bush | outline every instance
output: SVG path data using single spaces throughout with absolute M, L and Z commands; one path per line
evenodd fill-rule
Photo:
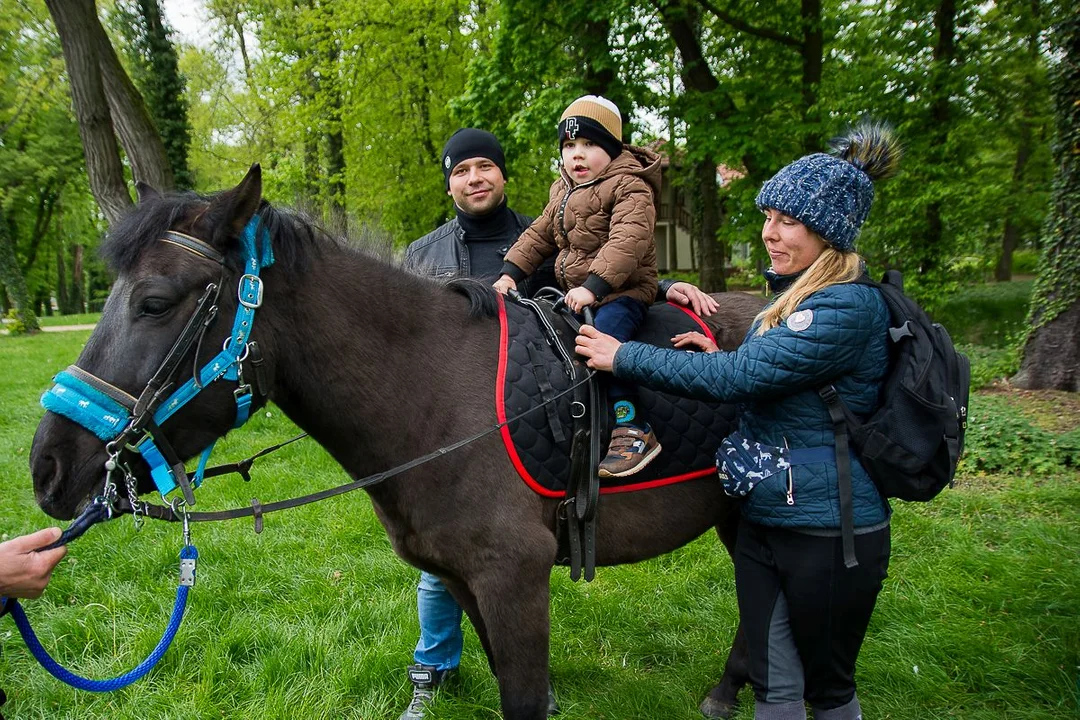
M 25 325 L 19 316 L 15 308 L 11 308 L 6 315 L 6 321 L 3 326 L 11 336 L 15 336 L 25 334 L 27 330 Z
M 1019 409 L 1010 402 L 1007 396 L 999 394 L 972 395 L 969 415 L 971 419 L 966 433 L 965 450 L 957 474 L 983 474 L 998 473 L 1027 476 L 1058 473 L 1063 466 L 1080 467 L 1080 427 L 1059 435 L 1038 427 L 1025 418 Z
M 1014 251 L 1012 258 L 1012 271 L 1014 275 L 1033 275 L 1037 273 L 1039 254 L 1036 250 L 1030 249 L 1021 249 Z
M 995 348 L 978 345 L 964 344 L 957 343 L 957 349 L 967 355 L 971 363 L 971 374 L 970 387 L 972 391 L 985 387 L 997 380 L 1010 377 L 1018 371 L 1020 364 L 1019 351 L 1017 347 Z

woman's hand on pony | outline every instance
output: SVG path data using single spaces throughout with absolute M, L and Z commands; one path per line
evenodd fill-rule
M 718 352 L 719 349 L 715 342 L 700 332 L 693 331 L 678 334 L 670 338 L 676 349 L 698 350 L 708 353 Z
M 608 371 L 612 370 L 615 355 L 622 343 L 611 336 L 603 333 L 592 326 L 582 325 L 576 338 L 575 350 L 579 356 L 586 358 L 588 367 L 598 370 Z
M 718 304 L 716 300 L 693 284 L 683 281 L 678 281 L 669 287 L 665 295 L 667 301 L 690 308 L 698 315 L 702 317 L 710 316 L 718 310 Z

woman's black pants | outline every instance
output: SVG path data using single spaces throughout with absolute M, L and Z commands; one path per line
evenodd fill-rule
M 841 537 L 823 537 L 781 528 L 769 527 L 743 520 L 740 524 L 734 561 L 737 595 L 742 624 L 746 632 L 750 659 L 750 679 L 757 701 L 768 703 L 787 703 L 806 699 L 812 707 L 824 710 L 839 707 L 851 701 L 855 694 L 854 667 L 877 597 L 887 573 L 890 551 L 890 528 L 854 536 L 858 566 L 848 569 L 843 564 Z

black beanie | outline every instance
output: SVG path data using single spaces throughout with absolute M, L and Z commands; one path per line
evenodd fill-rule
M 492 133 L 474 128 L 462 128 L 455 132 L 447 141 L 442 152 L 442 164 L 446 187 L 449 191 L 449 178 L 452 171 L 460 162 L 473 158 L 480 157 L 491 160 L 501 171 L 504 179 L 508 179 L 504 154 L 500 143 Z

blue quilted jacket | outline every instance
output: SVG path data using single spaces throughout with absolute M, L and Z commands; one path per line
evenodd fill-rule
M 738 403 L 743 410 L 740 431 L 745 438 L 769 446 L 796 448 L 811 448 L 834 445 L 832 422 L 817 389 L 831 383 L 857 417 L 874 411 L 887 365 L 888 311 L 878 290 L 864 285 L 840 284 L 825 288 L 806 299 L 784 323 L 758 336 L 755 323 L 741 346 L 733 352 L 703 353 L 664 349 L 636 342 L 624 343 L 615 356 L 614 375 L 653 388 L 700 399 Z M 830 532 L 841 528 L 836 462 L 812 462 L 791 467 L 792 504 L 788 504 L 788 472 L 776 472 L 757 483 L 745 498 L 742 508 L 744 518 L 765 525 Z M 888 521 L 889 507 L 854 456 L 851 465 L 855 529 L 879 526 Z

